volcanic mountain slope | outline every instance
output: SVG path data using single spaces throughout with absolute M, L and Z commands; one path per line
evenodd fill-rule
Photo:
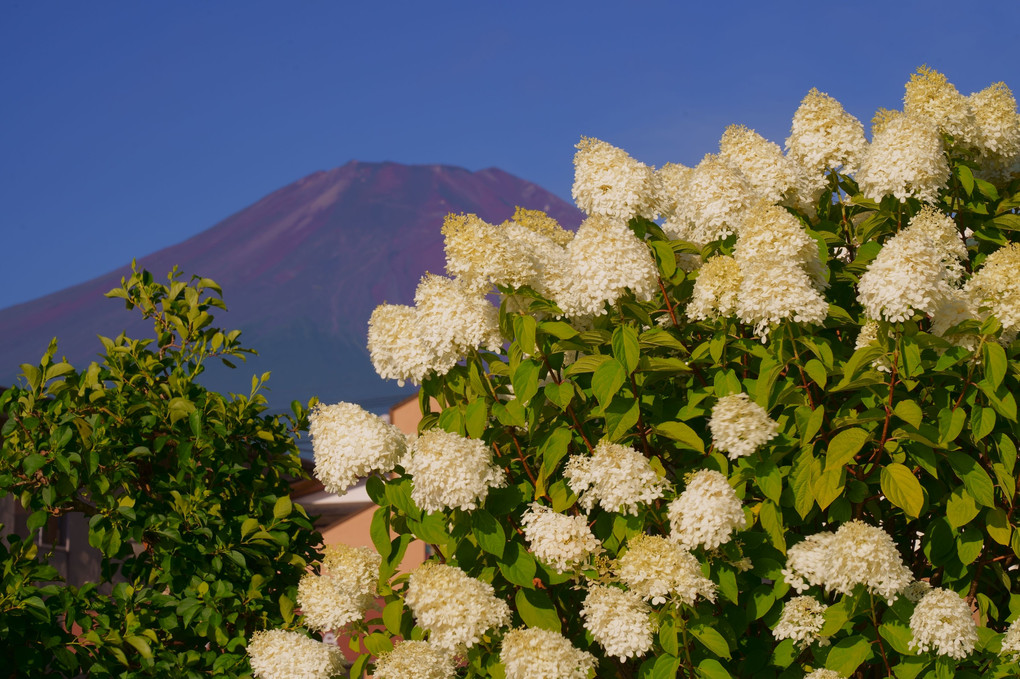
M 537 186 L 494 168 L 473 172 L 458 167 L 352 162 L 334 170 L 317 172 L 283 188 L 190 239 L 138 260 L 161 281 L 175 264 L 185 273 L 211 278 L 221 285 L 229 312 L 216 314 L 216 326 L 242 330 L 242 343 L 260 352 L 236 370 L 211 370 L 202 382 L 216 390 L 248 393 L 251 375 L 272 370 L 267 397 L 274 409 L 284 409 L 293 398 L 304 401 L 315 394 L 328 403 L 346 399 L 379 410 L 410 391 L 376 377 L 365 347 L 368 317 L 379 302 L 410 303 L 419 278 L 425 271 L 443 272 L 441 223 L 449 212 L 470 212 L 496 224 L 512 216 L 515 206 L 544 210 L 566 227 L 575 228 L 583 217 L 574 207 Z M 126 328 L 132 337 L 150 337 L 151 327 L 138 323 L 122 302 L 102 296 L 131 271 L 127 266 L 103 276 L 27 303 L 0 310 L 0 384 L 12 384 L 22 363 L 37 363 L 52 337 L 60 339 L 59 353 L 82 370 L 101 348 L 96 335 L 114 336 Z

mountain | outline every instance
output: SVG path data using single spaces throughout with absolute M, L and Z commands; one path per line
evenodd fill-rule
M 566 227 L 575 228 L 583 217 L 576 208 L 538 186 L 494 168 L 473 172 L 453 166 L 352 162 L 330 171 L 319 171 L 282 188 L 192 238 L 139 259 L 139 263 L 161 281 L 175 264 L 188 276 L 197 274 L 220 283 L 229 312 L 218 312 L 214 323 L 221 328 L 242 330 L 242 343 L 260 352 L 235 370 L 210 370 L 202 381 L 212 389 L 248 393 L 251 375 L 272 371 L 267 395 L 274 409 L 285 409 L 292 399 L 305 401 L 314 394 L 325 402 L 352 401 L 381 411 L 411 390 L 377 378 L 365 347 L 368 317 L 380 302 L 411 303 L 419 277 L 426 271 L 443 272 L 444 266 L 440 228 L 446 213 L 471 212 L 495 224 L 512 216 L 515 206 L 544 210 Z M 131 271 L 129 265 L 94 279 L 33 301 L 0 310 L 0 384 L 12 384 L 22 363 L 36 363 L 54 335 L 60 340 L 59 353 L 81 370 L 101 348 L 96 335 L 114 336 L 126 328 L 132 337 L 148 337 L 152 327 L 139 323 L 120 301 L 102 296 Z

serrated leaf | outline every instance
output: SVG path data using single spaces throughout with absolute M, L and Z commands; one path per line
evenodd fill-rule
M 919 516 L 924 504 L 924 495 L 921 485 L 911 471 L 905 466 L 899 463 L 891 463 L 881 469 L 880 483 L 882 491 L 892 504 L 900 508 L 909 516 L 915 518 Z

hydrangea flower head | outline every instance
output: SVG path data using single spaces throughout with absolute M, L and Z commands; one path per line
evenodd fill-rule
M 714 470 L 701 470 L 690 476 L 684 491 L 667 507 L 671 528 L 671 539 L 688 549 L 693 549 L 700 546 L 706 549 L 714 549 L 730 540 L 734 531 L 746 528 L 746 520 L 740 500 L 724 475 Z
M 507 679 L 586 679 L 598 664 L 594 656 L 573 646 L 569 640 L 557 632 L 539 628 L 509 629 L 503 636 L 500 659 L 504 666 Z
M 639 505 L 648 503 L 662 497 L 668 485 L 667 481 L 659 476 L 640 452 L 631 447 L 605 441 L 597 443 L 593 456 L 575 455 L 569 459 L 564 471 L 564 475 L 570 487 L 579 497 L 580 504 L 589 512 L 597 502 L 604 510 L 626 514 L 638 514 Z
M 374 679 L 453 679 L 456 675 L 455 655 L 426 641 L 405 640 L 395 644 L 393 650 L 380 656 L 375 663 Z
M 962 660 L 972 653 L 978 641 L 977 629 L 970 608 L 964 600 L 955 592 L 941 588 L 933 588 L 918 602 L 910 619 L 910 628 L 914 638 L 909 643 L 910 649 L 923 653 L 931 651 L 938 655 L 948 656 L 957 660 Z
M 926 118 L 903 114 L 894 117 L 884 122 L 864 156 L 856 176 L 862 193 L 868 198 L 877 202 L 887 195 L 891 195 L 903 202 L 912 197 L 927 203 L 937 202 L 939 191 L 946 186 L 950 172 L 938 128 Z
M 825 623 L 824 614 L 827 607 L 812 597 L 806 596 L 798 596 L 792 598 L 785 604 L 778 622 L 773 631 L 773 635 L 776 640 L 793 639 L 799 648 L 803 649 L 816 642 L 826 646 L 827 642 L 820 637 L 819 632 Z
M 460 436 L 440 429 L 429 429 L 412 442 L 410 453 L 402 464 L 407 473 L 411 476 L 413 484 L 411 496 L 417 506 L 428 512 L 454 508 L 471 511 L 484 502 L 490 488 L 503 486 L 507 480 L 504 471 L 493 463 L 491 451 L 483 441 Z
M 246 648 L 253 675 L 257 679 L 328 679 L 341 671 L 343 667 L 343 654 L 337 647 L 317 641 L 297 632 L 282 630 L 263 630 L 254 632 Z
M 309 416 L 309 428 L 315 461 L 314 475 L 321 481 L 328 492 L 342 495 L 361 478 L 374 473 L 386 473 L 391 471 L 406 451 L 406 440 L 402 432 L 377 416 L 366 411 L 356 404 L 343 402 L 333 405 L 316 405 Z
M 628 658 L 642 656 L 651 649 L 655 630 L 651 617 L 652 608 L 635 593 L 606 585 L 592 584 L 581 608 L 581 615 L 584 619 L 584 626 L 592 635 L 595 641 L 601 645 L 607 655 L 618 657 L 622 663 Z
M 628 540 L 628 549 L 618 560 L 616 570 L 617 576 L 629 589 L 654 605 L 665 603 L 670 594 L 691 607 L 699 597 L 715 602 L 716 588 L 714 583 L 703 576 L 700 563 L 687 549 L 663 537 L 644 534 L 639 534 Z
M 533 502 L 521 519 L 521 526 L 531 552 L 541 561 L 561 573 L 572 570 L 590 557 L 603 551 L 600 541 L 593 535 L 583 515 L 570 516 L 558 513 L 549 508 Z
M 764 408 L 750 400 L 747 394 L 740 393 L 720 397 L 712 410 L 709 424 L 715 449 L 726 453 L 730 459 L 750 455 L 757 449 L 775 437 L 778 432 L 778 423 L 771 419 Z
M 575 174 L 572 195 L 578 207 L 589 215 L 597 215 L 626 222 L 637 215 L 653 219 L 658 217 L 654 172 L 652 168 L 632 158 L 624 151 L 598 139 L 583 137 L 576 146 L 577 152 L 574 158 Z
M 405 594 L 406 604 L 415 617 L 417 624 L 429 633 L 429 641 L 438 648 L 455 652 L 475 645 L 486 631 L 506 626 L 510 623 L 510 610 L 507 603 L 496 597 L 492 585 L 467 575 L 464 571 L 456 567 L 429 561 L 421 565 L 410 575 Z

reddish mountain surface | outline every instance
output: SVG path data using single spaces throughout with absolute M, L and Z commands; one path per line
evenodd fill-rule
M 139 259 L 139 264 L 161 280 L 172 267 L 215 280 L 222 286 L 229 312 L 216 315 L 218 327 L 242 329 L 242 341 L 260 352 L 236 370 L 211 370 L 204 382 L 213 389 L 248 393 L 251 375 L 271 370 L 268 396 L 274 409 L 284 409 L 293 398 L 304 401 L 315 394 L 328 403 L 346 399 L 380 411 L 407 392 L 375 376 L 365 346 L 367 321 L 373 308 L 381 302 L 411 303 L 419 277 L 426 271 L 443 272 L 441 224 L 447 212 L 470 212 L 496 224 L 510 217 L 517 206 L 546 211 L 566 227 L 575 228 L 583 217 L 574 207 L 537 186 L 494 168 L 475 172 L 448 166 L 352 162 L 334 170 L 317 172 L 279 190 L 207 230 L 179 244 Z M 36 363 L 53 336 L 60 340 L 59 353 L 82 369 L 101 348 L 96 335 L 114 336 L 126 328 L 131 337 L 148 337 L 152 329 L 136 322 L 120 301 L 103 297 L 131 269 L 127 266 L 103 276 L 33 301 L 0 310 L 0 384 L 11 384 L 23 362 Z

